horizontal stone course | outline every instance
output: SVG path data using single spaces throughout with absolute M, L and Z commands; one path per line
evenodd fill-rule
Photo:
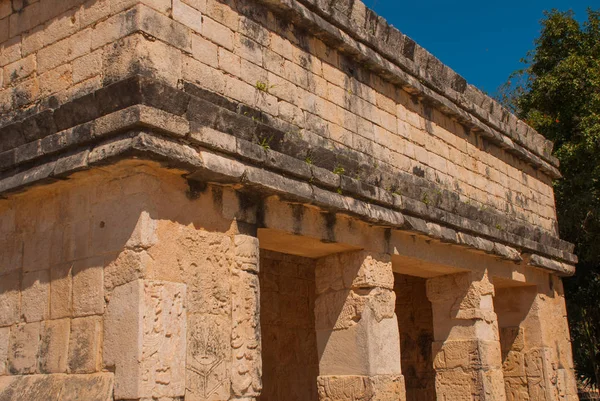
M 403 123 L 396 129 L 394 121 L 394 96 L 390 91 L 391 83 L 380 78 L 376 72 L 363 67 L 365 61 L 326 45 L 303 31 L 304 25 L 300 22 L 288 27 L 296 36 L 288 36 L 283 28 L 268 18 L 272 9 L 251 1 L 242 1 L 235 6 L 216 3 L 207 8 L 206 15 L 236 33 L 241 47 L 245 46 L 244 38 L 255 40 L 255 46 L 263 46 L 263 63 L 243 52 L 233 53 L 241 63 L 240 76 L 230 76 L 210 67 L 211 63 L 192 51 L 191 55 L 174 41 L 178 35 L 160 35 L 174 24 L 183 30 L 193 31 L 184 21 L 173 21 L 152 1 L 147 1 L 147 6 L 118 2 L 123 7 L 110 9 L 104 22 L 129 15 L 134 23 L 133 28 L 120 30 L 114 23 L 115 32 L 126 37 L 103 48 L 103 67 L 92 85 L 106 84 L 133 72 L 153 75 L 175 84 L 180 77 L 180 63 L 184 80 L 190 80 L 238 101 L 254 104 L 256 95 L 262 100 L 254 105 L 266 113 L 296 123 L 297 111 L 304 112 L 306 123 L 300 130 L 310 144 L 321 141 L 337 147 L 354 149 L 362 153 L 364 161 L 372 155 L 376 159 L 407 171 L 415 164 L 423 163 L 425 178 L 431 181 L 440 180 L 448 189 L 451 184 L 451 177 L 461 177 L 461 196 L 500 210 L 512 202 L 502 190 L 510 187 L 524 194 L 523 202 L 513 204 L 520 218 L 551 231 L 554 218 L 553 199 L 548 193 L 543 175 L 529 166 L 524 170 L 535 177 L 530 189 L 511 169 L 512 187 L 503 182 L 498 185 L 498 175 L 506 181 L 507 177 L 496 171 L 497 158 L 518 170 L 524 166 L 505 159 L 506 155 L 498 156 L 494 146 L 492 150 L 481 149 L 495 155 L 480 161 L 491 167 L 493 184 L 489 186 L 481 168 L 467 168 L 453 173 L 454 155 L 450 158 L 441 139 L 454 146 L 451 137 L 456 132 L 444 132 L 447 127 L 436 130 L 437 138 L 425 152 L 420 149 L 417 159 L 412 152 L 413 144 L 407 142 L 407 152 L 402 151 L 404 139 L 396 138 L 392 134 L 410 128 L 409 139 L 423 147 L 425 138 L 421 118 L 412 110 L 407 114 L 398 107 L 398 120 L 408 119 L 413 126 Z M 32 109 L 42 110 L 54 100 L 56 105 L 80 92 L 78 87 L 32 104 Z M 172 66 L 162 62 L 139 65 L 135 58 L 142 60 L 154 53 L 156 60 L 172 60 Z M 219 61 L 217 53 L 221 50 L 212 42 L 210 47 L 202 47 Z M 309 75 L 308 87 L 300 80 L 295 79 L 296 72 Z M 447 172 L 434 169 L 445 165 L 438 155 L 449 160 Z M 324 124 L 322 132 L 311 132 L 315 127 L 313 121 Z M 260 91 L 255 87 L 259 81 L 267 85 L 269 91 Z M 245 20 L 252 21 L 257 32 L 248 30 Z M 335 165 L 335 157 L 324 155 L 330 163 Z M 134 63 L 130 69 L 123 69 L 128 62 Z M 77 19 L 80 12 L 71 10 Z M 372 126 L 364 126 L 367 119 Z M 469 149 L 460 149 L 466 154 Z M 355 124 L 361 128 L 356 132 Z M 376 128 L 373 134 L 366 134 Z M 75 63 L 72 67 L 75 76 Z
M 18 148 L 0 153 L 0 167 L 6 168 L 74 146 L 89 142 L 94 138 L 125 131 L 136 126 L 150 128 L 177 136 L 184 136 L 191 130 L 190 140 L 204 146 L 213 147 L 212 141 L 218 137 L 217 132 L 225 132 L 238 137 L 236 150 L 221 147 L 220 151 L 237 154 L 248 160 L 281 171 L 289 172 L 301 178 L 308 177 L 307 164 L 293 159 L 301 159 L 310 153 L 323 169 L 313 166 L 315 180 L 326 186 L 351 192 L 383 204 L 390 204 L 390 200 L 381 199 L 381 187 L 386 182 L 391 183 L 406 200 L 404 207 L 408 212 L 419 214 L 431 214 L 434 210 L 437 218 L 450 223 L 450 216 L 444 210 L 482 222 L 478 230 L 492 231 L 498 237 L 513 241 L 514 234 L 572 252 L 572 246 L 537 228 L 533 229 L 490 210 L 483 210 L 460 201 L 458 195 L 444 189 L 440 190 L 426 180 L 400 171 L 395 176 L 363 163 L 351 153 L 335 153 L 328 149 L 312 147 L 294 133 L 294 127 L 282 121 L 189 83 L 184 86 L 185 91 L 178 90 L 154 80 L 142 77 L 132 77 L 99 90 L 82 98 L 84 112 L 64 120 L 69 110 L 77 109 L 77 100 L 62 106 L 54 113 L 54 120 L 47 110 L 42 117 L 34 116 L 24 121 L 2 129 L 3 133 L 20 133 L 23 142 L 25 135 L 23 126 L 30 126 L 29 120 L 58 121 L 53 127 L 80 123 L 80 125 L 37 140 L 41 143 L 30 151 L 30 144 L 21 145 L 27 152 Z M 207 126 L 211 129 L 211 140 L 202 142 L 193 133 Z M 341 182 L 330 172 L 339 165 L 345 166 Z M 293 158 L 277 157 L 267 157 L 272 150 L 290 154 Z M 359 181 L 347 176 L 361 169 L 366 178 Z M 253 142 L 259 142 L 268 138 L 268 149 Z M 95 116 L 101 116 L 92 122 L 87 122 Z M 275 163 L 284 163 L 287 169 L 283 168 Z M 440 209 L 429 210 L 430 205 Z M 155 106 L 149 110 L 144 105 Z M 373 196 L 374 191 L 380 195 Z
M 558 167 L 558 160 L 551 155 L 552 143 L 541 136 L 494 100 L 473 86 L 467 84 L 465 80 L 412 40 L 364 5 L 361 1 L 354 2 L 350 5 L 333 1 L 298 0 L 292 2 L 278 1 L 265 3 L 275 4 L 283 9 L 292 11 L 307 20 L 307 24 L 317 26 L 323 31 L 333 36 L 340 42 L 349 42 L 350 37 L 355 38 L 358 42 L 345 45 L 352 47 L 357 47 L 373 59 L 380 53 L 427 86 L 456 104 L 461 108 L 474 115 L 492 128 L 501 132 L 553 165 Z M 300 3 L 325 19 L 321 20 L 316 16 L 311 16 L 310 11 L 303 9 Z M 330 25 L 330 21 L 337 26 L 339 30 Z M 369 47 L 360 46 L 365 42 Z
M 336 210 L 358 216 L 376 224 L 413 231 L 419 234 L 436 237 L 424 220 L 399 213 L 391 208 L 369 203 L 314 186 L 254 167 L 248 166 L 234 160 L 204 152 L 199 153 L 189 146 L 148 134 L 135 131 L 99 145 L 89 151 L 88 163 L 84 168 L 113 162 L 118 159 L 132 156 L 159 160 L 171 167 L 181 168 L 194 172 L 189 178 L 211 182 L 232 183 L 237 182 L 296 201 L 311 203 L 329 210 Z M 506 247 L 502 244 L 495 245 L 485 238 L 463 234 L 463 241 L 446 231 L 445 241 L 463 245 L 515 261 L 521 260 L 510 247 Z M 519 248 L 529 249 L 566 261 L 539 267 L 560 269 L 560 274 L 571 274 L 575 270 L 567 263 L 576 263 L 576 258 L 568 252 L 552 248 L 517 236 L 512 236 Z M 12 191 L 32 182 L 24 181 L 23 175 L 7 180 L 0 180 L 0 192 Z M 451 226 L 471 232 L 485 226 L 470 223 L 469 219 L 459 218 L 452 221 Z M 37 178 L 46 179 L 51 177 L 53 167 L 58 162 L 53 162 L 36 168 Z M 487 229 L 484 235 L 494 238 L 491 230 Z M 408 199 L 403 197 L 401 204 L 406 204 Z M 38 171 L 43 168 L 45 175 Z M 432 218 L 424 214 L 424 218 Z

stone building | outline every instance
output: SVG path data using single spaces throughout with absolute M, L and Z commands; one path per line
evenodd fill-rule
M 0 0 L 0 400 L 358 401 L 577 400 L 561 277 L 574 274 L 573 246 L 558 238 L 552 181 L 561 176 L 549 142 L 356 0 Z

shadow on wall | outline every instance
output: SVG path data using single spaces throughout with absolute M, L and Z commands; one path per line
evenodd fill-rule
M 102 362 L 102 321 L 113 290 L 117 287 L 141 278 L 188 283 L 188 299 L 197 301 L 198 308 L 214 309 L 213 313 L 231 313 L 228 275 L 232 259 L 231 221 L 220 218 L 221 199 L 209 190 L 196 199 L 189 199 L 187 180 L 181 179 L 180 172 L 162 173 L 151 164 L 139 161 L 126 161 L 118 165 L 76 174 L 71 179 L 33 188 L 0 202 L 0 349 L 8 349 L 8 355 L 0 355 L 0 373 L 15 375 L 42 373 L 92 373 L 115 368 Z

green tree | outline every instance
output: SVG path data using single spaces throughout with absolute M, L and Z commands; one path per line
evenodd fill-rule
M 560 161 L 563 178 L 554 183 L 560 234 L 563 238 L 576 244 L 576 252 L 580 259 L 575 277 L 565 280 L 565 286 L 576 368 L 580 379 L 589 384 L 600 385 L 600 11 L 588 9 L 586 22 L 579 23 L 572 12 L 561 12 L 554 10 L 545 13 L 540 36 L 535 43 L 535 49 L 522 61 L 527 65 L 524 69 L 513 74 L 509 82 L 500 89 L 500 100 L 520 117 L 546 137 L 555 142 L 554 154 Z

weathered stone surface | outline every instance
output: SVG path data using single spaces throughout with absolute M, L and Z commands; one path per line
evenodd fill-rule
M 73 373 L 93 373 L 99 371 L 101 367 L 102 318 L 99 316 L 90 316 L 71 320 L 71 331 L 69 339 L 69 348 L 68 361 L 69 371 Z
M 231 326 L 229 321 L 217 316 L 205 315 L 190 315 L 189 322 L 187 348 L 186 389 L 186 397 L 193 401 L 226 399 L 230 396 L 231 386 L 231 378 L 230 363 L 232 356 L 230 341 Z
M 10 327 L 0 328 L 0 376 L 6 375 L 7 370 L 7 361 L 9 353 L 10 329 Z
M 113 289 L 107 310 L 104 327 L 104 338 L 103 359 L 104 365 L 115 370 L 115 397 L 125 399 L 160 397 L 179 397 L 185 394 L 185 360 L 187 327 L 185 314 L 186 286 L 182 284 L 144 280 L 137 280 Z
M 372 377 L 364 376 L 319 376 L 318 381 L 319 400 L 324 401 L 353 401 L 366 400 L 389 401 L 405 401 L 404 382 L 402 375 L 380 375 Z
M 11 401 L 17 399 L 25 401 L 35 401 L 39 400 L 50 401 L 74 401 L 78 400 L 95 401 L 108 401 L 112 400 L 113 381 L 113 373 L 97 373 L 90 375 L 66 375 L 62 374 L 42 375 L 12 376 L 0 377 L 0 400 L 5 401 Z
M 423 357 L 421 362 L 437 368 L 438 399 L 566 399 L 575 397 L 575 384 L 560 276 L 574 273 L 573 246 L 558 239 L 552 179 L 559 176 L 551 144 L 367 8 L 361 1 L 299 0 L 187 0 L 91 1 L 83 7 L 71 1 L 40 0 L 0 5 L 0 165 L 0 376 L 0 398 L 110 400 L 113 377 L 116 399 L 252 400 L 259 398 L 263 380 L 270 392 L 265 398 L 316 400 L 319 361 L 321 399 L 393 400 L 405 397 L 399 361 Z M 433 328 L 419 335 L 402 333 L 390 253 L 394 254 L 394 270 L 427 278 Z M 289 263 L 279 256 L 276 273 L 260 277 L 258 239 L 238 232 L 260 236 L 263 247 L 319 259 L 315 262 Z M 535 292 L 517 297 L 530 313 L 513 307 L 497 318 L 498 288 L 531 288 Z M 266 329 L 261 328 L 261 288 L 264 282 L 267 298 Z M 416 325 L 430 315 L 411 305 Z M 409 374 L 410 380 L 433 378 L 425 375 Z M 303 378 L 289 373 L 305 367 Z
M 3 276 L 0 282 L 0 326 L 8 326 L 19 321 L 21 309 L 20 293 L 20 276 L 18 271 L 14 273 Z
M 506 393 L 503 378 L 501 349 L 497 320 L 492 301 L 494 286 L 489 282 L 488 273 L 484 271 L 443 276 L 427 279 L 427 296 L 431 302 L 434 316 L 434 367 L 436 371 L 436 394 L 448 394 L 453 399 L 469 399 L 473 397 L 484 400 L 506 400 Z
M 39 349 L 39 373 L 66 373 L 68 357 L 71 323 L 70 319 L 62 319 L 58 320 L 50 320 L 43 323 Z
M 40 271 L 29 272 L 24 274 L 23 279 L 22 300 L 22 312 L 26 321 L 31 322 L 40 321 L 48 318 L 49 312 L 49 299 L 50 293 L 49 270 L 42 270 Z
M 73 312 L 74 317 L 103 314 L 104 310 L 104 281 L 103 276 L 104 266 L 102 257 L 96 257 L 74 262 L 72 270 Z

